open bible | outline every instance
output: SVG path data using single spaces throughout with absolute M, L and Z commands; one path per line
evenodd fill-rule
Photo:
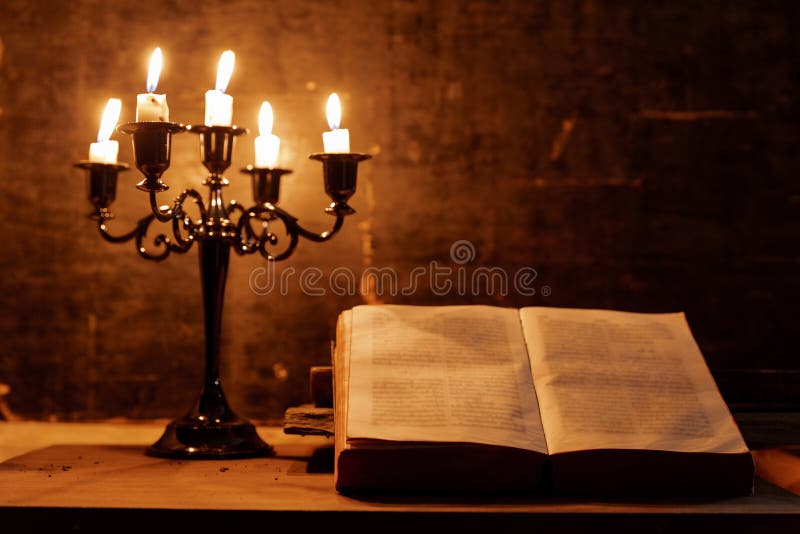
M 334 356 L 336 486 L 340 491 L 369 489 L 404 490 L 525 490 L 554 486 L 556 491 L 571 493 L 655 495 L 750 494 L 755 469 L 747 447 L 709 371 L 682 313 L 648 314 L 601 310 L 534 307 L 518 309 L 486 306 L 429 307 L 382 305 L 356 307 L 340 314 Z

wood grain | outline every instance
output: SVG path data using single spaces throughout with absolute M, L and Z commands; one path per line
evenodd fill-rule
M 181 461 L 152 458 L 142 454 L 148 435 L 157 435 L 161 427 L 156 425 L 135 425 L 126 433 L 123 425 L 31 425 L 26 423 L 0 423 L 0 454 L 4 453 L 15 436 L 40 435 L 39 444 L 81 438 L 86 444 L 50 445 L 5 460 L 0 466 L 0 506 L 3 512 L 25 509 L 190 510 L 296 512 L 382 512 L 389 514 L 417 514 L 434 512 L 445 514 L 494 514 L 507 517 L 558 516 L 567 521 L 575 514 L 622 516 L 651 516 L 653 520 L 671 517 L 680 522 L 693 515 L 698 521 L 711 516 L 779 517 L 800 526 L 800 498 L 760 480 L 753 497 L 713 500 L 656 500 L 628 501 L 585 499 L 567 499 L 544 495 L 495 495 L 487 496 L 427 495 L 387 495 L 343 496 L 334 491 L 332 474 L 313 474 L 306 472 L 306 461 L 315 449 L 331 442 L 319 437 L 284 436 L 277 428 L 260 428 L 261 435 L 275 446 L 277 457 L 261 459 L 204 461 Z M 121 444 L 99 444 L 115 433 Z

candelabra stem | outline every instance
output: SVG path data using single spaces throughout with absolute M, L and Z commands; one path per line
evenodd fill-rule
M 269 455 L 272 449 L 261 440 L 252 424 L 236 415 L 227 403 L 220 381 L 220 357 L 223 302 L 231 246 L 229 242 L 219 239 L 206 239 L 199 242 L 199 261 L 205 320 L 205 374 L 203 388 L 197 402 L 187 415 L 170 423 L 161 439 L 148 449 L 148 453 L 155 456 L 175 458 L 238 458 Z
M 199 259 L 205 319 L 205 346 L 206 364 L 203 397 L 210 393 L 215 398 L 219 399 L 226 404 L 220 383 L 220 353 L 222 316 L 224 293 L 228 269 L 230 250 L 230 244 L 217 240 L 199 242 Z

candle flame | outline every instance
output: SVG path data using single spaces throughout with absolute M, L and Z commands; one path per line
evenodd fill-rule
M 235 60 L 235 55 L 233 51 L 229 50 L 223 52 L 219 60 L 216 83 L 215 89 L 223 93 L 225 93 L 233 71 Z
M 97 142 L 103 142 L 109 140 L 118 122 L 121 111 L 121 100 L 116 98 L 110 98 L 108 101 L 103 114 L 97 138 Z
M 147 82 L 146 88 L 148 93 L 154 93 L 158 85 L 163 63 L 162 51 L 158 46 L 152 53 L 149 64 Z
M 274 118 L 273 110 L 271 105 L 268 101 L 264 101 L 260 109 L 258 120 L 259 128 L 259 132 L 262 136 L 271 134 L 273 126 Z
M 341 121 L 342 112 L 340 99 L 337 93 L 332 93 L 328 99 L 326 109 L 327 119 L 331 130 L 335 130 L 339 128 Z

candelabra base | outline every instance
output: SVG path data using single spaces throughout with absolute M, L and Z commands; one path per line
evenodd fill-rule
M 158 457 L 180 459 L 222 459 L 245 458 L 269 456 L 273 454 L 273 449 L 259 437 L 253 424 L 243 419 L 221 423 L 212 423 L 189 415 L 175 420 L 169 423 L 160 439 L 146 450 L 147 455 Z
M 273 449 L 259 437 L 253 424 L 235 414 L 228 404 L 218 380 L 206 385 L 194 407 L 184 416 L 169 423 L 160 439 L 146 450 L 148 455 L 160 457 L 186 459 L 225 459 L 269 456 L 273 454 Z

